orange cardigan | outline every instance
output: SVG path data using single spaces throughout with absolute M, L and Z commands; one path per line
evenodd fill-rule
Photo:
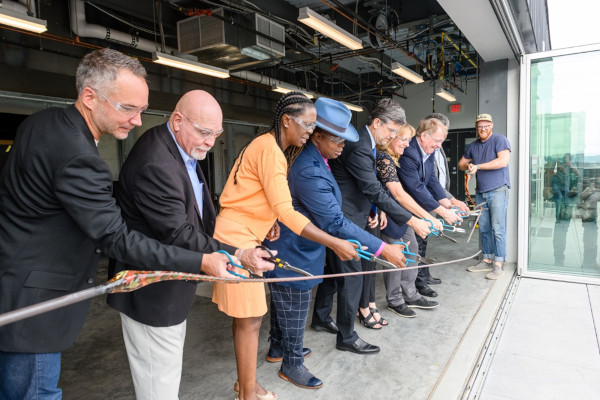
M 234 185 L 233 177 L 240 161 L 239 157 L 234 165 L 220 198 L 220 216 L 248 227 L 255 236 L 262 241 L 277 219 L 293 232 L 299 235 L 310 221 L 302 214 L 294 210 L 287 180 L 287 162 L 273 135 L 269 134 L 263 134 L 252 141 L 244 153 L 241 164 L 237 173 L 237 185 Z

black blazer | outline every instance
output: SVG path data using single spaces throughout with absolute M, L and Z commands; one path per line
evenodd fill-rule
M 446 198 L 446 193 L 444 189 L 441 185 L 436 175 L 434 160 L 434 154 L 430 155 L 425 162 L 425 171 L 423 168 L 423 159 L 416 136 L 411 141 L 409 147 L 405 148 L 403 155 L 399 158 L 400 168 L 400 173 L 399 177 L 405 191 L 423 208 L 428 212 L 440 206 L 438 200 Z
M 337 158 L 328 162 L 342 194 L 342 209 L 346 217 L 360 227 L 366 226 L 372 203 L 383 211 L 399 225 L 405 224 L 413 215 L 399 205 L 389 194 L 378 180 L 375 171 L 376 161 L 372 151 L 370 135 L 365 126 L 358 131 L 360 139 L 356 142 L 346 141 L 342 154 Z
M 170 246 L 165 246 L 134 231 L 128 230 L 112 195 L 112 175 L 107 165 L 99 155 L 92 135 L 80 113 L 72 106 L 65 109 L 51 108 L 32 115 L 23 122 L 18 129 L 15 141 L 0 179 L 0 314 L 5 312 L 92 287 L 95 282 L 97 265 L 101 253 L 147 269 L 159 269 L 164 265 L 190 272 L 199 272 L 202 254 Z M 62 351 L 73 343 L 83 324 L 90 302 L 85 301 L 5 326 L 0 327 L 0 350 L 10 352 L 26 352 L 41 353 Z
M 208 253 L 223 249 L 233 254 L 236 248 L 221 243 L 210 237 L 214 233 L 215 219 L 215 211 L 204 176 L 198 164 L 196 171 L 203 186 L 203 218 L 201 219 L 188 173 L 178 148 L 165 123 L 146 131 L 136 143 L 127 158 L 121 170 L 117 194 L 117 200 L 129 228 L 140 232 L 163 243 L 173 245 L 200 252 Z M 195 295 L 196 283 L 183 281 L 159 282 L 130 293 L 112 294 L 108 296 L 108 304 L 138 322 L 153 326 L 171 326 L 183 322 L 187 316 Z M 109 277 L 124 269 L 140 269 L 139 266 L 125 264 L 117 261 L 109 270 Z

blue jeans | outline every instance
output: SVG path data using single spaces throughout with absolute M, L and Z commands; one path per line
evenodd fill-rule
M 45 353 L 41 354 L 31 353 L 18 353 L 4 352 L 0 351 L 0 399 L 5 400 L 58 400 L 62 399 L 62 390 L 57 387 L 60 374 L 61 360 L 61 353 Z
M 475 194 L 477 203 L 488 202 L 483 206 L 483 210 L 479 222 L 480 238 L 483 256 L 483 259 L 489 259 L 498 262 L 504 262 L 506 257 L 506 215 L 509 195 L 508 194 L 508 187 L 505 185 L 501 187 L 487 192 Z

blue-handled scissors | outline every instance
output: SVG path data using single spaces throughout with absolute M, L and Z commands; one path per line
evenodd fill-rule
M 243 275 L 230 270 L 228 270 L 229 273 L 235 276 L 246 279 L 251 278 L 263 278 L 263 277 L 254 273 L 254 272 L 247 268 L 235 262 L 230 254 L 224 250 L 219 250 L 216 252 L 223 254 L 227 256 L 229 260 L 228 264 L 229 264 L 235 267 L 243 270 L 247 272 L 248 276 Z
M 442 218 L 438 218 L 438 219 L 442 224 L 444 228 L 444 230 L 447 230 L 451 232 L 466 233 L 466 231 L 465 229 L 456 227 L 457 226 L 447 224 Z
M 430 226 L 431 234 L 442 237 L 454 243 L 457 243 L 457 241 L 453 238 L 444 234 L 443 231 L 438 230 L 433 227 L 433 223 L 432 221 L 428 219 L 423 219 L 426 221 L 430 224 Z
M 404 246 L 404 248 L 402 251 L 403 254 L 414 257 L 414 259 L 412 259 L 406 258 L 406 264 L 410 263 L 411 262 L 416 262 L 421 260 L 421 259 L 420 255 L 413 253 L 408 250 L 408 244 L 404 242 L 400 241 L 399 241 L 392 243 L 395 244 L 399 244 Z
M 364 259 L 368 261 L 376 263 L 383 266 L 384 268 L 391 269 L 398 269 L 398 267 L 392 263 L 383 259 L 377 257 L 373 254 L 365 250 L 364 251 L 360 242 L 354 239 L 348 239 L 349 242 L 359 245 L 356 250 L 360 258 Z

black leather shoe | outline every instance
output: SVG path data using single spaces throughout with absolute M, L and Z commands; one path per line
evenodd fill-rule
M 358 354 L 364 354 L 366 355 L 379 353 L 380 349 L 378 346 L 372 345 L 366 342 L 359 338 L 353 343 L 351 344 L 340 343 L 336 343 L 336 349 L 343 351 L 349 351 Z
M 430 277 L 427 278 L 426 282 L 431 285 L 432 284 L 440 284 L 442 283 L 441 279 L 430 276 Z
M 431 301 L 426 299 L 422 297 L 417 300 L 410 302 L 412 301 L 407 301 L 406 304 L 408 307 L 413 308 L 430 309 L 435 308 L 439 306 L 439 303 L 435 301 Z
M 312 328 L 317 331 L 325 331 L 332 334 L 337 334 L 339 330 L 337 326 L 333 321 L 327 323 L 313 322 L 311 325 Z
M 436 297 L 439 295 L 434 290 L 427 286 L 427 287 L 417 289 L 419 293 L 423 296 L 432 297 Z

